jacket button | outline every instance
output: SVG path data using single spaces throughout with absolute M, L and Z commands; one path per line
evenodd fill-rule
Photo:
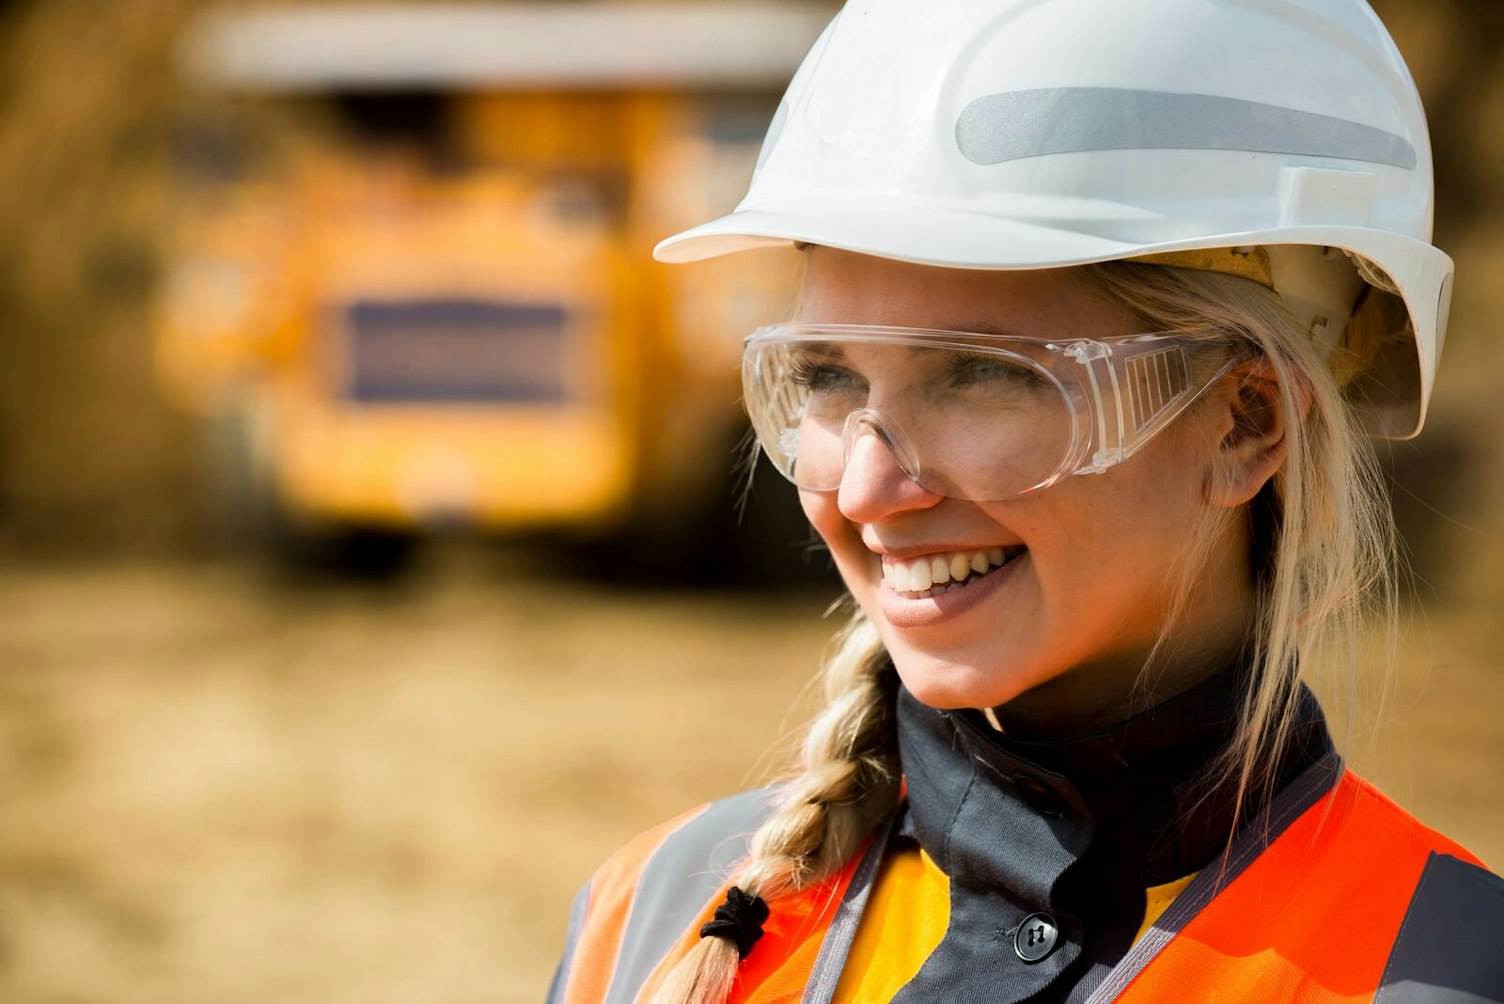
M 1041 961 L 1052 951 L 1058 941 L 1059 933 L 1054 919 L 1046 913 L 1035 913 L 1026 917 L 1014 934 L 1014 949 L 1017 956 L 1026 963 L 1031 964 Z
M 1054 817 L 1062 815 L 1066 806 L 1064 800 L 1052 789 L 1039 778 L 1026 774 L 1021 774 L 1015 777 L 1015 786 L 1020 796 L 1025 802 L 1043 815 Z

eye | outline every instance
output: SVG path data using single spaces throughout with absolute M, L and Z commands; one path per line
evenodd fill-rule
M 802 358 L 794 360 L 790 367 L 790 378 L 793 383 L 814 393 L 829 392 L 841 392 L 865 389 L 865 382 L 856 374 L 847 368 L 827 362 L 822 362 Z
M 951 359 L 950 376 L 953 385 L 958 387 L 985 386 L 1010 386 L 1019 388 L 1038 387 L 1044 382 L 1040 376 L 1030 368 L 1001 356 L 980 353 L 976 354 L 957 354 Z

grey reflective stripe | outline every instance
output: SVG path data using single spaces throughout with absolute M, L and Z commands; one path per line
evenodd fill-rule
M 878 869 L 892 841 L 904 812 L 901 807 L 884 826 L 879 828 L 853 875 L 834 918 L 828 927 L 801 1000 L 801 1004 L 831 1004 L 872 889 Z
M 1241 151 L 1343 159 L 1414 169 L 1418 160 L 1414 147 L 1405 137 L 1346 119 L 1245 100 L 1202 94 L 1187 94 L 1125 89 L 1079 87 L 1039 89 L 986 95 L 969 102 L 956 121 L 956 140 L 963 155 L 974 163 L 986 165 L 1051 154 L 1113 150 L 1184 149 Z
M 625 928 L 618 959 L 605 1004 L 631 1004 L 650 975 L 731 874 L 734 865 L 746 856 L 750 836 L 771 813 L 771 800 L 768 788 L 744 793 L 714 803 L 667 838 L 650 859 L 639 878 Z
M 1308 768 L 1275 797 L 1269 808 L 1266 827 L 1263 817 L 1244 825 L 1229 847 L 1222 864 L 1216 861 L 1206 865 L 1113 969 L 1087 1000 L 1087 1004 L 1098 1004 L 1114 1000 L 1180 931 L 1299 817 L 1333 789 L 1343 773 L 1342 759 L 1333 751 Z
M 1374 1004 L 1469 1004 L 1504 1001 L 1504 883 L 1504 879 L 1450 855 L 1432 852 L 1417 884 L 1383 974 Z
M 545 1004 L 562 1004 L 577 945 L 584 923 L 590 896 L 591 886 L 588 882 L 584 887 L 579 890 L 573 901 L 568 924 L 564 951 L 556 971 Z

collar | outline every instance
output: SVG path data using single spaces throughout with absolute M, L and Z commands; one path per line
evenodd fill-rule
M 898 1000 L 973 999 L 1024 1001 L 1104 974 L 1127 950 L 1144 914 L 1144 889 L 1198 871 L 1220 853 L 1232 836 L 1236 785 L 1209 782 L 1205 769 L 1234 736 L 1246 675 L 1231 669 L 1111 728 L 1053 741 L 1025 741 L 999 733 L 976 711 L 937 711 L 901 691 L 898 710 L 899 747 L 907 786 L 907 814 L 901 833 L 916 838 L 951 880 L 951 919 L 945 937 Z M 1318 704 L 1303 687 L 1298 724 L 1275 757 L 1275 791 L 1332 749 Z M 1027 916 L 1045 913 L 1059 929 L 1059 940 L 1044 959 L 1026 964 L 1012 950 L 1013 935 Z

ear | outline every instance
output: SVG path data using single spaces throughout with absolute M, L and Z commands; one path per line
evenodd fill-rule
M 1224 377 L 1214 399 L 1214 424 L 1220 436 L 1214 470 L 1207 486 L 1209 502 L 1233 509 L 1251 501 L 1279 470 L 1288 455 L 1288 425 L 1279 376 L 1268 359 L 1260 358 L 1240 365 Z M 1310 395 L 1297 385 L 1293 387 L 1296 409 L 1302 421 L 1310 407 Z

